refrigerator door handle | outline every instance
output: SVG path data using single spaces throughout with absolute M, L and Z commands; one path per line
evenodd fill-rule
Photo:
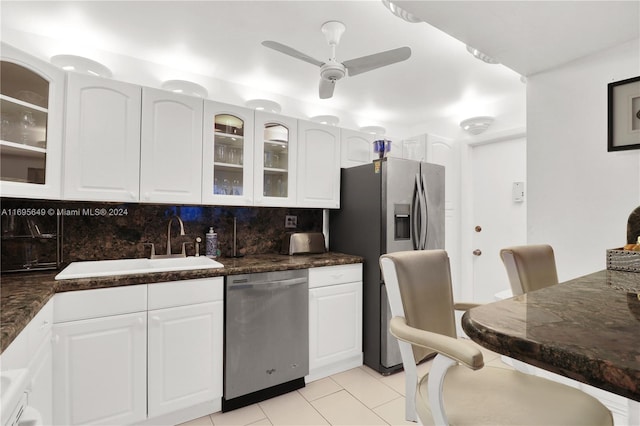
M 418 218 L 420 214 L 420 201 L 421 193 L 420 182 L 420 178 L 419 174 L 416 174 L 415 179 L 415 185 L 412 203 L 411 229 L 411 237 L 414 250 L 418 250 L 421 242 L 418 240 L 420 232 L 420 222 Z
M 421 191 L 420 195 L 421 203 L 421 224 L 420 249 L 424 251 L 427 247 L 428 225 L 429 214 L 428 213 L 428 202 L 426 181 L 425 176 L 421 174 L 420 176 L 421 180 Z

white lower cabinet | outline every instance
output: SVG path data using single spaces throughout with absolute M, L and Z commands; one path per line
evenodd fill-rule
M 148 336 L 148 414 L 150 418 L 170 413 L 202 403 L 218 400 L 222 397 L 223 318 L 223 278 L 215 278 L 149 285 Z M 186 305 L 150 310 L 154 306 L 163 306 L 182 303 L 190 303 Z M 178 293 L 182 293 L 193 300 L 181 300 Z M 190 302 L 208 300 L 207 303 L 194 304 Z
M 357 264 L 313 268 L 309 269 L 309 328 L 310 375 L 305 379 L 309 382 L 362 365 L 362 264 Z
M 54 325 L 54 423 L 60 425 L 97 424 L 130 424 L 146 419 L 146 312 L 135 313 L 63 323 Z
M 28 405 L 36 411 L 41 419 L 43 425 L 50 425 L 53 421 L 53 402 L 52 398 L 53 382 L 53 375 L 51 337 L 51 323 L 48 323 L 49 331 L 46 335 L 42 345 L 34 355 L 33 360 L 29 368 L 31 376 L 28 395 Z
M 223 277 L 216 277 L 181 281 L 68 292 L 56 295 L 53 341 L 53 399 L 54 425 L 95 424 L 176 424 L 220 410 L 222 393 L 223 319 Z

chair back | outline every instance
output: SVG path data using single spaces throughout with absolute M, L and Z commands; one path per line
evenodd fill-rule
M 500 251 L 500 256 L 506 268 L 513 295 L 519 295 L 553 285 L 558 284 L 558 280 L 555 259 L 553 250 L 550 245 L 542 244 L 540 245 L 531 245 L 517 246 L 505 248 Z
M 391 310 L 393 316 L 400 316 L 405 318 L 409 326 L 457 338 L 456 331 L 449 258 L 445 250 L 417 250 L 384 254 L 380 259 Z M 415 361 L 419 362 L 426 356 L 433 354 L 430 350 L 414 346 L 413 350 Z

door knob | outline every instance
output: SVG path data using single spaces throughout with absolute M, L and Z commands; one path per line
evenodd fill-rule
M 472 252 L 474 256 L 481 256 L 482 253 L 480 249 L 474 249 L 476 250 L 472 250 L 474 251 Z

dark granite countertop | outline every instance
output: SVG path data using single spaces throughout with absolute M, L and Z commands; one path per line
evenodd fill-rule
M 55 293 L 68 291 L 92 289 L 172 281 L 230 275 L 298 269 L 358 263 L 364 262 L 361 257 L 337 253 L 330 252 L 321 254 L 287 256 L 289 255 L 270 254 L 254 255 L 238 258 L 224 258 L 216 259 L 225 266 L 220 269 L 203 269 L 186 271 L 123 275 L 106 277 L 63 280 L 56 281 L 54 278 L 59 271 L 34 272 L 5 274 L 1 276 L 0 295 L 0 353 L 3 352 L 28 323 L 51 298 Z
M 483 346 L 497 352 L 533 365 L 640 402 L 640 298 L 640 273 L 612 271 L 606 270 L 595 273 L 523 295 L 473 308 L 464 314 L 462 321 L 463 328 L 469 337 Z

